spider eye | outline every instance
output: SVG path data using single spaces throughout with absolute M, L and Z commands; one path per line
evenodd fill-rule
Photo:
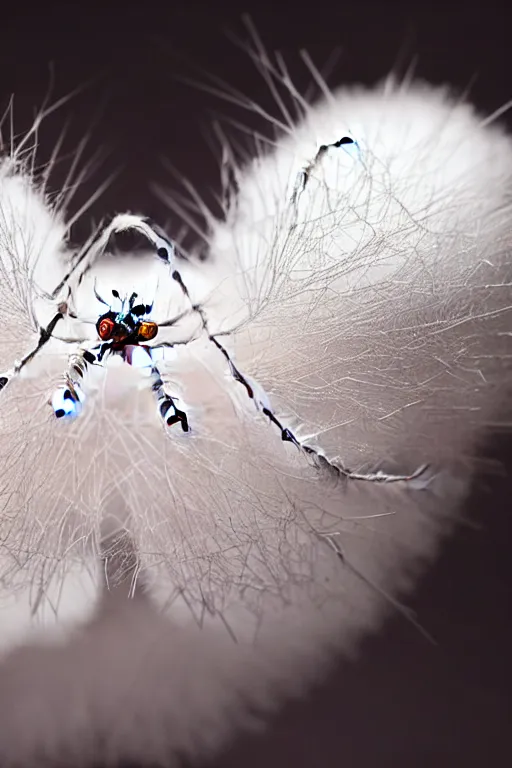
M 112 318 L 104 317 L 99 322 L 97 326 L 98 335 L 101 339 L 105 341 L 110 339 L 113 335 L 115 328 L 115 323 Z
M 153 322 L 141 322 L 139 328 L 138 333 L 140 337 L 147 341 L 152 340 L 157 335 L 158 331 L 158 325 Z

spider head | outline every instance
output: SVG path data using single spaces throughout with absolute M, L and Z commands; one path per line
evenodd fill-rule
M 155 338 L 158 332 L 158 324 L 147 320 L 141 319 L 140 314 L 146 314 L 146 307 L 141 306 L 144 312 L 137 312 L 138 307 L 125 313 L 117 313 L 110 311 L 100 316 L 97 322 L 96 327 L 98 335 L 102 341 L 106 342 L 111 341 L 115 344 L 123 344 L 128 343 L 135 344 L 147 342 Z
M 122 300 L 117 290 L 112 290 L 113 297 L 123 302 L 121 311 L 116 313 L 111 309 L 99 317 L 96 327 L 100 339 L 105 342 L 111 341 L 114 345 L 137 344 L 152 340 L 158 334 L 158 325 L 143 318 L 151 312 L 152 305 L 136 304 L 137 294 L 133 293 L 128 299 Z M 95 290 L 96 296 L 101 303 L 106 303 Z

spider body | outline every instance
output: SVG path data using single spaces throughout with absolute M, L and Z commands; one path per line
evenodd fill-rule
M 89 365 L 101 365 L 105 354 L 120 355 L 124 362 L 135 367 L 148 369 L 152 381 L 151 388 L 157 400 L 158 412 L 168 427 L 179 423 L 185 433 L 190 431 L 188 418 L 185 412 L 176 406 L 176 398 L 171 397 L 167 392 L 156 363 L 152 356 L 152 348 L 145 343 L 153 340 L 158 332 L 158 324 L 147 319 L 153 305 L 135 304 L 138 294 L 134 292 L 129 298 L 121 299 L 117 290 L 112 290 L 113 297 L 122 303 L 119 313 L 111 308 L 100 316 L 96 323 L 96 330 L 102 343 L 89 350 L 83 349 L 79 354 L 71 356 L 64 384 L 54 394 L 51 401 L 55 416 L 60 419 L 74 419 L 80 414 L 85 396 L 80 386 Z M 102 303 L 108 306 L 107 302 L 95 291 L 96 298 Z

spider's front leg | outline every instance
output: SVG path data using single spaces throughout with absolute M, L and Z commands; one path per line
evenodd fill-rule
M 67 313 L 67 309 L 66 305 L 60 305 L 57 312 L 47 326 L 39 329 L 40 336 L 37 345 L 19 361 L 16 361 L 12 369 L 0 374 L 0 391 L 4 389 L 11 380 L 17 376 L 20 372 L 39 352 L 42 348 L 50 339 L 57 324 L 64 318 Z
M 54 393 L 50 401 L 56 417 L 59 419 L 65 418 L 72 419 L 76 418 L 81 412 L 85 398 L 82 387 L 82 383 L 87 371 L 88 364 L 92 365 L 97 362 L 97 357 L 89 350 L 79 350 L 78 352 L 71 355 L 69 359 L 68 368 L 65 374 L 65 383 L 58 388 Z
M 148 347 L 137 345 L 125 348 L 123 356 L 130 365 L 148 370 L 151 383 L 151 388 L 157 402 L 158 412 L 164 423 L 168 427 L 179 424 L 183 432 L 187 433 L 191 431 L 187 415 L 185 411 L 178 408 L 177 402 L 179 398 L 171 396 L 167 391 L 159 369 L 156 357 L 158 352 L 162 352 L 164 348 L 175 346 L 172 344 L 163 344 L 153 347 Z

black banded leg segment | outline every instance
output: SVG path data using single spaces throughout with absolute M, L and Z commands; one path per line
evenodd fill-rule
M 45 328 L 40 328 L 40 337 L 38 342 L 34 349 L 22 358 L 22 360 L 17 362 L 13 368 L 0 376 L 0 391 L 5 387 L 12 378 L 16 377 L 25 366 L 35 357 L 45 344 L 49 341 L 58 322 L 64 318 L 63 312 L 60 307 L 59 310 Z
M 300 449 L 306 450 L 302 444 L 296 438 L 289 428 L 283 426 L 272 411 L 260 401 L 256 397 L 254 389 L 250 383 L 235 365 L 225 347 L 220 343 L 216 337 L 209 334 L 209 339 L 219 350 L 227 361 L 231 374 L 235 380 L 243 385 L 246 390 L 248 397 L 253 400 L 257 409 L 263 413 L 280 430 L 282 440 L 286 442 L 290 442 Z
M 87 371 L 88 365 L 96 364 L 97 358 L 90 350 L 79 350 L 78 352 L 71 355 L 69 359 L 68 366 L 65 376 L 65 383 L 55 391 L 51 402 L 56 418 L 73 417 L 78 416 L 81 410 L 84 397 L 82 387 L 82 383 Z
M 237 367 L 226 349 L 209 330 L 206 316 L 204 310 L 198 305 L 193 304 L 187 288 L 183 281 L 179 272 L 175 270 L 172 275 L 189 301 L 193 310 L 197 311 L 201 319 L 203 328 L 209 339 L 217 348 L 227 361 L 231 375 L 238 382 L 244 386 L 248 396 L 255 403 L 257 410 L 261 411 L 281 432 L 281 439 L 285 442 L 291 442 L 294 446 L 308 455 L 313 457 L 320 466 L 328 469 L 344 479 L 382 483 L 388 483 L 410 481 L 417 479 L 427 471 L 429 465 L 423 465 L 410 475 L 403 475 L 387 473 L 380 470 L 368 473 L 353 471 L 343 467 L 340 463 L 329 460 L 324 453 L 300 442 L 291 430 L 283 425 L 271 409 L 268 404 L 257 398 L 254 388 L 249 381 Z M 329 148 L 355 143 L 352 138 L 344 137 L 334 144 L 321 146 L 314 160 L 306 170 L 308 174 Z
M 190 428 L 187 414 L 182 410 L 177 407 L 175 399 L 165 391 L 165 387 L 158 368 L 154 365 L 151 370 L 152 382 L 152 390 L 157 400 L 158 408 L 161 417 L 167 426 L 171 427 L 176 424 L 180 424 L 183 432 L 189 432 Z

